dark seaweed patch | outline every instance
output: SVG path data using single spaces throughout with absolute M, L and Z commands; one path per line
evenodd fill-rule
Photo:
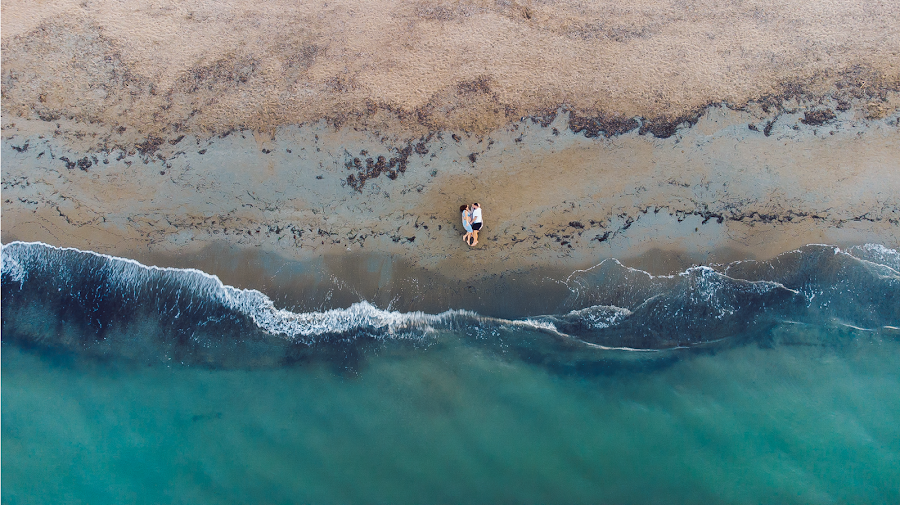
M 256 73 L 260 63 L 252 58 L 235 58 L 231 59 L 225 58 L 217 61 L 209 65 L 194 67 L 175 84 L 175 89 L 190 94 L 195 93 L 203 88 L 210 90 L 227 86 L 235 86 L 247 83 Z
M 583 133 L 586 138 L 594 138 L 602 135 L 608 138 L 615 135 L 623 134 L 638 128 L 639 122 L 635 119 L 608 118 L 603 116 L 592 117 L 580 116 L 576 112 L 571 112 L 569 119 L 569 128 L 574 134 Z
M 141 143 L 135 144 L 135 148 L 143 155 L 147 155 L 152 154 L 164 143 L 164 139 L 154 136 L 149 136 L 145 141 Z
M 814 126 L 820 126 L 831 120 L 835 119 L 837 117 L 831 109 L 823 109 L 821 110 L 805 112 L 804 117 L 799 121 L 804 124 Z
M 696 124 L 701 115 L 702 109 L 688 114 L 684 114 L 673 119 L 661 119 L 648 121 L 641 125 L 639 134 L 643 135 L 649 132 L 655 137 L 660 138 L 668 138 L 674 135 L 679 127 L 683 125 L 690 127 Z
M 472 80 L 460 82 L 457 86 L 458 93 L 463 95 L 480 93 L 489 94 L 491 93 L 489 78 L 482 76 Z
M 534 124 L 535 123 L 539 124 L 544 128 L 548 127 L 557 118 L 557 112 L 554 108 L 553 110 L 549 110 L 542 113 L 532 115 L 530 118 Z
M 359 157 L 355 157 L 345 162 L 345 168 L 349 170 L 355 170 L 356 174 L 350 174 L 345 178 L 344 183 L 357 191 L 361 191 L 367 180 L 379 177 L 380 175 L 385 174 L 390 180 L 396 180 L 400 174 L 405 173 L 408 164 L 408 160 L 413 151 L 413 146 L 410 144 L 403 148 L 395 150 L 397 155 L 388 159 L 384 156 L 379 156 L 376 158 L 368 157 L 365 161 L 365 167 Z M 360 153 L 367 153 L 367 150 Z M 424 141 L 420 144 L 424 145 Z

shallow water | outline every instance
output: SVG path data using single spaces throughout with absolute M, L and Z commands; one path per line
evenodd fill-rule
M 303 315 L 272 312 L 288 321 L 313 323 L 290 327 L 296 337 L 268 334 L 248 314 L 271 314 L 244 302 L 261 300 L 250 292 L 230 307 L 207 301 L 223 289 L 206 277 L 189 283 L 129 271 L 67 251 L 47 277 L 4 245 L 2 375 L 2 494 L 4 503 L 598 503 L 897 503 L 900 499 L 900 337 L 894 251 L 872 247 L 849 258 L 817 245 L 770 262 L 733 264 L 719 272 L 705 268 L 670 277 L 654 277 L 610 263 L 570 276 L 568 307 L 558 314 L 511 320 L 460 311 L 444 315 L 389 312 L 367 305 Z M 628 335 L 664 333 L 666 324 L 691 338 L 633 338 Z M 636 350 L 603 349 L 617 340 L 659 345 Z M 153 313 L 190 321 L 182 325 L 151 320 Z M 106 301 L 125 302 L 128 310 L 110 311 Z M 202 322 L 208 334 L 182 332 Z

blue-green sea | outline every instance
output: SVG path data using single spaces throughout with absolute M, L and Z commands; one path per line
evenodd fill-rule
M 463 308 L 434 312 L 379 307 L 363 300 L 345 306 L 306 310 L 284 307 L 260 291 L 234 288 L 201 271 L 151 268 L 130 260 L 37 244 L 14 243 L 3 245 L 2 312 L 2 502 L 11 503 L 899 503 L 900 494 L 900 254 L 875 244 L 844 250 L 828 246 L 808 246 L 767 261 L 694 268 L 669 276 L 654 276 L 609 260 L 560 280 L 569 294 L 556 301 L 556 311 L 516 317 Z

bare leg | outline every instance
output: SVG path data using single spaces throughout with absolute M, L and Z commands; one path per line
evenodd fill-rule
M 473 245 L 477 245 L 478 241 L 478 230 L 476 230 L 472 232 L 473 234 L 473 241 L 470 245 L 475 246 Z

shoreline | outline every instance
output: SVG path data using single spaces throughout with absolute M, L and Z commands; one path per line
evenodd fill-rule
M 2 245 L 34 245 L 134 264 L 153 270 L 199 271 L 202 276 L 215 276 L 225 287 L 258 291 L 274 303 L 274 308 L 295 313 L 308 313 L 347 309 L 352 305 L 364 302 L 382 310 L 404 314 L 439 314 L 449 311 L 468 311 L 482 317 L 516 320 L 547 316 L 561 316 L 572 310 L 586 309 L 577 302 L 597 289 L 609 296 L 622 297 L 626 301 L 631 288 L 640 292 L 648 286 L 605 284 L 591 285 L 591 279 L 601 279 L 607 275 L 635 274 L 631 281 L 647 282 L 666 281 L 683 276 L 696 277 L 698 272 L 712 271 L 737 281 L 766 282 L 766 274 L 773 265 L 792 265 L 795 253 L 814 259 L 819 248 L 838 247 L 827 244 L 811 244 L 767 258 L 737 258 L 728 262 L 709 265 L 684 264 L 684 257 L 675 251 L 653 250 L 631 259 L 606 258 L 594 264 L 575 269 L 551 264 L 487 274 L 475 279 L 464 279 L 422 268 L 388 254 L 373 252 L 361 252 L 344 256 L 328 255 L 306 260 L 287 259 L 269 251 L 240 248 L 223 244 L 211 244 L 193 254 L 166 253 L 140 254 L 135 257 L 117 256 L 74 248 L 54 246 L 40 242 L 17 242 Z M 883 249 L 879 243 L 839 249 L 857 258 L 864 258 L 856 248 L 874 252 L 876 261 L 883 261 L 881 254 L 897 252 Z M 655 274 L 641 267 L 654 266 L 666 272 Z M 771 264 L 761 270 L 751 263 Z M 777 273 L 790 276 L 790 270 Z
M 570 114 L 561 111 L 548 123 L 531 118 L 483 136 L 439 131 L 414 143 L 396 144 L 386 137 L 350 128 L 335 129 L 325 123 L 280 129 L 271 136 L 245 131 L 205 140 L 188 136 L 158 145 L 155 151 L 83 151 L 67 139 L 39 133 L 47 122 L 3 119 L 3 241 L 38 241 L 133 258 L 171 253 L 186 254 L 219 244 L 261 251 L 300 261 L 365 253 L 392 255 L 417 268 L 468 282 L 497 273 L 554 266 L 574 271 L 614 257 L 654 273 L 671 273 L 694 264 L 726 263 L 738 259 L 765 259 L 813 242 L 845 246 L 870 242 L 900 248 L 900 182 L 894 174 L 900 111 L 874 120 L 858 107 L 840 111 L 828 103 L 801 104 L 769 116 L 712 106 L 692 124 L 664 139 L 640 133 L 638 128 L 609 137 L 574 131 Z M 470 249 L 462 243 L 458 204 L 481 201 L 486 223 L 479 247 Z M 809 116 L 827 109 L 835 118 L 814 122 Z M 887 103 L 900 102 L 895 93 Z
M 11 502 L 451 502 L 620 502 L 773 501 L 897 503 L 900 444 L 900 39 L 900 2 L 857 0 L 641 0 L 594 2 L 579 0 L 154 0 L 3 0 L 0 18 L 0 246 L 2 250 L 3 441 L 8 462 L 3 495 Z M 459 206 L 479 201 L 484 221 L 477 248 L 464 243 Z
M 129 257 L 196 252 L 219 245 L 276 254 L 294 262 L 367 253 L 393 256 L 417 269 L 468 282 L 499 273 L 554 267 L 573 270 L 610 258 L 632 261 L 651 272 L 667 274 L 690 265 L 769 257 L 811 243 L 849 245 L 873 242 L 900 248 L 900 179 L 896 175 L 900 114 L 900 75 L 893 57 L 900 49 L 898 9 L 855 0 L 756 3 L 706 2 L 703 7 L 638 0 L 623 6 L 566 1 L 539 4 L 380 0 L 204 4 L 164 1 L 147 8 L 118 2 L 61 0 L 48 6 L 13 0 L 2 4 L 2 239 L 43 242 Z M 482 202 L 486 222 L 480 247 L 471 250 L 461 242 L 460 203 Z
M 691 267 L 675 275 L 656 276 L 617 261 L 605 261 L 582 270 L 568 271 L 554 266 L 494 274 L 469 282 L 422 269 L 385 254 L 357 254 L 343 258 L 323 257 L 308 261 L 289 261 L 270 253 L 212 246 L 196 255 L 159 255 L 138 260 L 18 241 L 4 246 L 4 293 L 8 298 L 10 328 L 19 328 L 26 340 L 41 332 L 41 314 L 65 313 L 75 306 L 87 311 L 87 318 L 75 316 L 67 330 L 56 333 L 65 347 L 85 336 L 90 347 L 93 335 L 127 336 L 120 344 L 130 347 L 130 326 L 138 327 L 148 339 L 193 346 L 226 331 L 230 343 L 266 341 L 278 348 L 317 348 L 319 342 L 343 349 L 358 336 L 387 336 L 404 338 L 405 332 L 470 329 L 483 336 L 518 326 L 542 334 L 552 342 L 612 350 L 658 350 L 716 346 L 719 339 L 708 340 L 710 332 L 749 336 L 759 324 L 825 324 L 853 332 L 895 335 L 898 312 L 889 295 L 895 286 L 898 252 L 875 244 L 838 251 L 822 244 L 806 246 L 759 263 L 740 260 L 726 265 Z M 245 322 L 247 335 L 228 326 L 215 327 L 220 321 Z M 193 334 L 189 343 L 170 341 L 175 334 Z M 739 337 L 726 346 L 747 343 Z M 201 362 L 214 356 L 200 351 Z

